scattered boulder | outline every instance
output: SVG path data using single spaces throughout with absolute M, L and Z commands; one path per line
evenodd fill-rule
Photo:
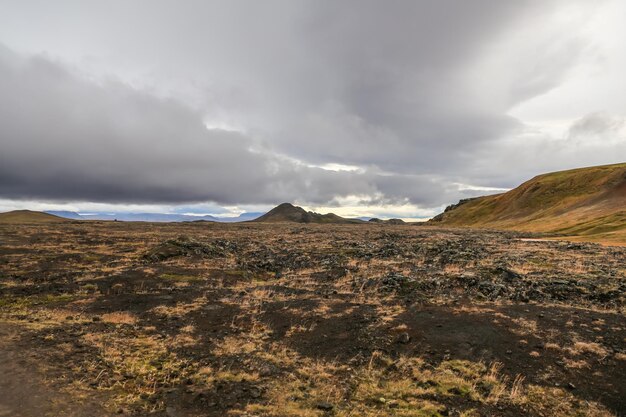
M 380 286 L 380 292 L 396 292 L 406 288 L 408 284 L 414 282 L 412 279 L 401 274 L 392 273 L 381 279 Z
M 330 403 L 322 401 L 323 402 L 319 402 L 316 404 L 316 408 L 323 411 L 329 411 L 333 410 L 334 406 Z
M 399 334 L 396 339 L 396 342 L 400 344 L 407 344 L 409 343 L 411 339 L 409 334 L 407 332 L 403 332 Z
M 512 283 L 517 280 L 521 279 L 521 275 L 512 271 L 508 268 L 501 266 L 497 266 L 492 272 L 495 278 L 499 279 L 508 283 Z
M 478 284 L 478 290 L 482 295 L 486 296 L 490 299 L 495 299 L 504 294 L 506 290 L 505 286 L 501 284 L 497 284 L 489 281 L 483 281 Z
M 203 243 L 186 236 L 181 236 L 176 239 L 166 241 L 154 247 L 143 256 L 144 260 L 151 262 L 157 262 L 166 260 L 174 257 L 185 256 L 209 256 L 222 257 L 232 251 L 236 251 L 237 247 L 235 243 L 222 239 L 216 240 L 210 243 Z
M 261 272 L 270 272 L 275 274 L 280 273 L 285 270 L 294 270 L 312 267 L 313 263 L 310 256 L 295 250 L 283 250 L 279 251 L 271 249 L 268 247 L 262 247 L 255 251 L 247 253 L 245 257 L 238 258 L 238 264 L 241 269 Z

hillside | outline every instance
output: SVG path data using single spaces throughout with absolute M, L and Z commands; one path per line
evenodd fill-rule
M 8 224 L 29 223 L 41 223 L 64 222 L 69 220 L 54 215 L 42 212 L 26 210 L 16 210 L 11 212 L 0 213 L 0 223 Z
M 445 212 L 432 219 L 430 223 L 453 226 L 478 227 L 548 233 L 571 237 L 575 240 L 588 240 L 609 243 L 626 244 L 626 163 L 569 170 L 540 175 L 505 193 L 465 200 L 447 208 Z
M 362 223 L 360 220 L 344 218 L 332 213 L 326 214 L 321 214 L 307 211 L 300 207 L 287 203 L 283 203 L 253 221 L 255 222 L 272 222 L 276 223 L 281 222 L 310 223 L 332 223 L 337 224 Z

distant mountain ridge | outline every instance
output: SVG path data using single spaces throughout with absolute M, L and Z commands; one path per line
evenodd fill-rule
M 49 210 L 42 212 L 70 220 L 113 221 L 158 222 L 210 222 L 231 223 L 257 220 L 266 222 L 283 221 L 305 223 L 363 223 L 404 224 L 404 220 L 392 218 L 386 220 L 370 217 L 345 218 L 332 213 L 324 214 L 309 212 L 300 207 L 287 203 L 283 203 L 275 208 L 276 212 L 272 213 L 271 219 L 267 220 L 267 217 L 262 220 L 260 218 L 269 213 L 257 212 L 248 212 L 233 216 L 226 217 L 207 215 L 193 215 L 170 213 L 130 213 L 126 212 L 110 213 L 96 213 L 82 214 L 74 211 L 62 210 Z M 292 214 L 284 214 L 288 211 Z
M 321 214 L 305 210 L 301 207 L 293 205 L 289 203 L 282 203 L 262 216 L 253 221 L 257 222 L 276 223 L 281 222 L 304 223 L 325 223 L 344 224 L 363 223 L 363 221 L 356 219 L 349 219 L 341 217 L 333 213 L 325 214 Z
M 506 193 L 465 200 L 447 208 L 444 212 L 429 221 L 434 224 L 554 233 L 559 235 L 579 237 L 581 239 L 620 243 L 626 243 L 626 163 L 576 169 L 539 175 Z
M 72 220 L 107 220 L 130 221 L 157 222 L 184 222 L 201 221 L 224 222 L 235 222 L 252 220 L 262 215 L 264 213 L 243 213 L 236 217 L 220 217 L 208 215 L 204 215 L 200 216 L 170 213 L 110 213 L 81 214 L 71 211 L 46 211 L 46 213 Z
M 83 220 L 84 218 L 78 213 L 71 211 L 53 210 L 49 210 L 51 211 L 44 211 L 44 214 L 45 213 L 60 217 L 67 219 L 76 220 Z
M 263 212 L 250 212 L 246 213 L 243 213 L 236 217 L 218 217 L 218 221 L 223 222 L 234 222 L 251 221 L 256 219 L 260 217 L 266 213 Z

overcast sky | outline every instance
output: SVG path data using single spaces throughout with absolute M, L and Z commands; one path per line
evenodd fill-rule
M 287 200 L 317 211 L 343 214 L 411 217 L 430 216 L 457 199 L 511 188 L 537 174 L 562 169 L 626 161 L 626 1 L 528 0 L 349 1 L 345 0 L 224 1 L 56 1 L 0 0 L 0 211 L 19 208 L 89 211 L 155 211 L 221 213 L 263 210 Z

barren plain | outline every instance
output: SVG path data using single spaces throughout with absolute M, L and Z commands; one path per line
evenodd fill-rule
M 626 412 L 626 248 L 583 243 L 533 240 L 530 234 L 418 226 L 362 225 L 68 222 L 55 224 L 0 224 L 0 416 L 295 416 L 621 416 Z

